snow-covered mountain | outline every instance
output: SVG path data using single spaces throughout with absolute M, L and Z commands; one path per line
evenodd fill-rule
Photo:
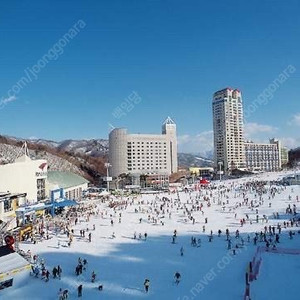
M 68 152 L 76 154 L 82 154 L 87 155 L 93 157 L 101 157 L 107 154 L 109 145 L 108 140 L 102 139 L 80 140 L 75 140 L 69 139 L 58 142 L 50 140 L 40 139 L 29 139 L 30 142 L 34 144 L 41 145 L 56 149 L 60 151 Z M 23 140 L 21 139 L 14 139 L 17 140 Z
M 70 171 L 82 176 L 86 176 L 84 170 L 80 169 L 79 165 L 67 159 L 69 157 L 59 157 L 59 156 L 46 151 L 33 150 L 29 150 L 29 154 L 31 158 L 36 159 L 46 159 L 48 163 L 49 170 Z M 22 151 L 19 146 L 6 144 L 0 142 L 0 164 L 5 164 L 14 162 L 16 158 L 22 155 Z
M 56 148 L 58 147 L 60 143 L 55 141 L 50 140 L 38 139 L 29 139 L 28 141 L 35 144 L 39 145 L 48 146 L 46 147 Z
M 195 156 L 195 159 L 200 161 L 205 162 L 211 164 L 209 163 L 213 163 L 213 160 L 207 159 L 208 158 L 199 157 Z
M 101 177 L 105 174 L 105 169 L 104 164 L 106 160 L 105 156 L 107 152 L 107 143 L 98 141 L 71 141 L 57 142 L 49 140 L 37 139 L 27 139 L 30 155 L 33 159 L 37 159 L 41 158 L 46 159 L 51 170 L 70 171 L 75 173 L 84 177 L 92 182 L 97 183 Z M 12 163 L 21 153 L 21 148 L 25 140 L 26 139 L 4 136 L 0 135 L 0 164 Z
M 203 151 L 199 153 L 199 156 L 203 158 L 205 158 L 209 160 L 212 160 L 213 161 L 214 156 L 214 152 L 213 150 L 209 150 L 207 151 Z
M 108 140 L 102 139 L 92 139 L 90 140 L 67 140 L 60 142 L 57 148 L 60 150 L 88 155 L 94 157 L 99 157 L 107 154 L 108 152 L 109 143 Z
M 108 140 L 102 139 L 80 140 L 74 140 L 70 139 L 59 142 L 52 141 L 40 139 L 35 140 L 30 140 L 30 142 L 37 144 L 44 145 L 50 147 L 55 148 L 60 151 L 68 152 L 76 154 L 84 154 L 93 157 L 102 157 L 108 154 L 109 148 L 109 144 Z M 213 162 L 212 159 L 213 155 L 213 151 L 206 151 L 206 152 L 194 154 L 186 153 L 178 153 L 179 166 L 184 167 L 192 166 L 201 167 L 212 166 Z
M 108 140 L 104 139 L 78 140 L 71 139 L 65 140 L 59 142 L 45 139 L 36 139 L 32 138 L 27 141 L 33 144 L 39 146 L 43 146 L 58 152 L 70 153 L 68 154 L 75 156 L 79 154 L 94 158 L 101 158 L 107 156 L 109 149 L 109 144 Z M 193 166 L 198 167 L 210 167 L 214 164 L 212 160 L 213 154 L 212 150 L 195 154 L 187 153 L 178 153 L 178 163 L 180 167 L 189 167 Z M 26 139 L 11 137 L 5 137 L 11 140 L 15 142 L 15 143 L 24 142 Z
M 203 157 L 202 156 L 188 153 L 179 153 L 178 156 L 178 165 L 181 167 L 212 167 L 213 165 L 213 161 L 210 159 Z

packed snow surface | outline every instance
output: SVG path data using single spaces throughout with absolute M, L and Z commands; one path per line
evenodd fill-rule
M 70 248 L 65 230 L 54 230 L 53 223 L 49 223 L 50 240 L 38 241 L 37 245 L 30 242 L 21 243 L 20 247 L 24 252 L 31 251 L 32 255 L 37 254 L 51 274 L 49 282 L 24 273 L 17 276 L 14 287 L 0 291 L 0 299 L 45 299 L 59 299 L 58 293 L 60 288 L 69 290 L 69 299 L 77 299 L 77 287 L 83 285 L 83 299 L 115 299 L 192 300 L 196 299 L 215 300 L 233 300 L 244 299 L 245 287 L 245 275 L 248 263 L 253 259 L 258 247 L 266 247 L 265 242 L 257 241 L 257 245 L 253 245 L 255 234 L 274 226 L 278 234 L 278 223 L 283 228 L 277 248 L 300 250 L 300 235 L 295 222 L 291 228 L 290 220 L 295 214 L 286 214 L 287 207 L 299 209 L 300 186 L 290 186 L 286 187 L 265 185 L 265 193 L 260 196 L 253 189 L 243 190 L 245 182 L 278 180 L 282 174 L 263 174 L 247 178 L 215 183 L 215 189 L 210 190 L 202 188 L 198 191 L 130 197 L 112 198 L 116 202 L 124 204 L 110 209 L 108 202 L 90 201 L 95 206 L 90 210 L 95 213 L 87 220 L 87 212 L 81 213 L 75 226 L 74 216 L 70 217 L 70 229 L 74 229 L 74 238 Z M 250 290 L 252 300 L 264 300 L 299 299 L 299 285 L 300 255 L 285 254 L 278 251 L 261 253 L 262 261 L 257 280 L 251 283 Z M 79 258 L 88 260 L 88 265 L 81 275 L 76 276 L 75 271 Z M 59 264 L 63 270 L 61 280 L 52 278 L 52 268 Z M 149 294 L 144 291 L 144 279 L 150 279 Z M 180 283 L 176 285 L 174 279 L 175 272 L 181 273 Z M 231 242 L 226 241 L 226 229 L 229 230 Z M 93 270 L 96 274 L 95 282 L 90 281 Z M 63 225 L 69 222 L 63 217 L 59 222 Z M 195 246 L 190 245 L 192 236 L 196 239 Z M 80 237 L 80 230 L 85 230 L 85 237 Z M 289 227 L 284 228 L 284 222 L 289 222 Z M 276 236 L 272 236 L 271 249 Z M 245 225 L 241 225 L 241 219 L 245 219 Z M 87 240 L 91 232 L 91 243 Z M 271 189 L 276 192 L 272 198 Z M 241 235 L 236 238 L 237 229 Z M 98 286 L 103 286 L 103 290 L 99 291 Z M 290 239 L 290 230 L 294 233 Z M 219 237 L 218 230 L 223 231 Z M 203 204 L 202 210 L 197 209 Z M 210 242 L 211 230 L 213 235 Z M 173 239 L 175 229 L 177 233 Z

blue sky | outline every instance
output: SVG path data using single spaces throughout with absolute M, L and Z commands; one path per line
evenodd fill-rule
M 299 146 L 300 112 L 299 96 L 300 80 L 300 2 L 296 0 L 284 1 L 239 0 L 227 1 L 174 0 L 164 1 L 151 0 L 63 1 L 54 0 L 48 1 L 12 1 L 0 2 L 0 133 L 26 138 L 34 137 L 58 140 L 69 138 L 107 138 L 110 123 L 116 127 L 128 127 L 129 132 L 159 133 L 163 121 L 169 114 L 178 124 L 179 151 L 200 152 L 212 149 L 212 121 L 211 104 L 212 94 L 217 90 L 228 86 L 242 90 L 245 107 L 249 106 L 263 91 L 270 91 L 270 84 L 291 65 L 295 70 L 272 92 L 266 105 L 258 106 L 247 119 L 246 130 L 247 137 L 260 142 L 274 136 L 281 138 L 288 147 Z M 21 78 L 48 53 L 55 48 L 57 57 L 48 61 L 23 88 L 14 88 Z M 125 111 L 121 117 L 115 117 L 114 113 L 134 91 L 138 93 L 140 99 L 130 111 Z M 59 49 L 54 47 L 80 20 L 86 25 L 77 31 L 75 36 Z M 10 92 L 13 88 L 17 93 Z

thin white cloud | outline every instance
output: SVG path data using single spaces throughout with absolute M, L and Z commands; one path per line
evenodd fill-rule
M 259 124 L 254 122 L 255 123 L 246 123 L 244 127 L 245 135 L 246 138 L 254 138 L 263 133 L 263 134 L 270 133 L 268 134 L 276 132 L 278 129 L 278 128 L 268 125 L 263 124 Z
M 2 108 L 6 105 L 11 102 L 13 102 L 17 100 L 16 95 L 15 97 L 14 95 L 6 98 L 1 98 L 0 103 L 0 108 Z
M 178 144 L 179 152 L 190 153 L 199 153 L 204 155 L 208 152 L 213 151 L 213 130 L 202 132 L 196 135 L 190 135 L 186 134 L 184 135 L 178 136 Z M 256 123 L 245 123 L 245 135 L 246 139 L 251 139 L 255 142 L 266 142 L 272 135 L 278 131 L 278 128 L 269 125 Z M 295 148 L 300 146 L 300 138 L 286 137 L 277 137 L 282 143 L 282 145 L 290 149 Z
M 200 133 L 196 135 L 187 135 L 189 134 L 178 136 L 178 142 L 179 150 L 180 152 L 193 153 L 203 153 L 208 152 L 213 150 L 213 132 L 212 130 L 210 131 L 205 131 Z
M 282 142 L 282 145 L 290 149 L 292 149 L 300 146 L 300 138 L 287 137 L 283 137 L 278 139 Z
M 300 113 L 298 113 L 294 115 L 293 114 L 292 118 L 288 123 L 288 125 L 293 126 L 300 126 Z

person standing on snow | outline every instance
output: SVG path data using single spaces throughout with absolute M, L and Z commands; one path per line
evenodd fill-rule
M 59 300 L 63 300 L 63 291 L 61 287 L 58 292 L 58 298 Z
M 180 255 L 183 256 L 184 254 L 184 248 L 182 246 L 180 250 Z
M 145 292 L 148 293 L 149 291 L 150 284 L 150 280 L 149 279 L 145 279 L 144 285 L 145 289 Z
M 172 244 L 175 244 L 176 240 L 176 236 L 174 235 L 173 234 L 172 240 Z
M 62 298 L 63 300 L 67 300 L 69 297 L 69 291 L 68 290 L 64 290 L 63 293 Z
M 83 261 L 83 270 L 86 271 L 88 264 L 88 262 L 85 258 Z
M 56 280 L 58 273 L 58 271 L 56 267 L 54 267 L 52 272 L 54 280 L 55 278 Z
M 62 270 L 59 264 L 57 268 L 57 273 L 59 280 L 61 280 Z
M 176 272 L 174 276 L 175 280 L 175 284 L 178 285 L 180 283 L 181 277 L 180 273 L 178 272 Z
M 81 298 L 82 296 L 83 286 L 81 285 L 79 285 L 77 290 L 78 292 L 78 298 Z
M 47 269 L 45 272 L 45 281 L 48 282 L 50 278 L 50 273 Z
M 91 279 L 92 283 L 94 283 L 96 279 L 96 274 L 93 270 L 91 278 L 93 279 Z

